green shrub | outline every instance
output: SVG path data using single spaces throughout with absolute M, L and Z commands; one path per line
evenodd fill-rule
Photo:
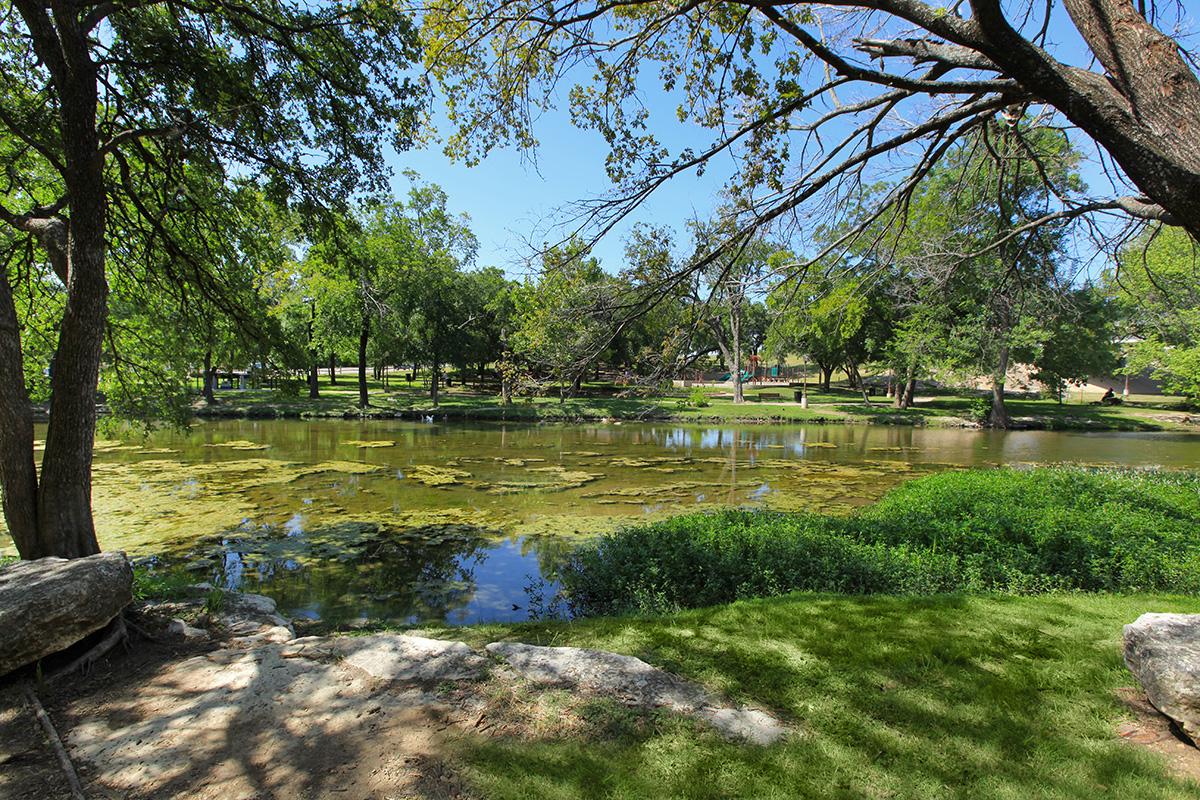
M 884 593 L 929 594 L 956 589 L 956 560 L 930 551 L 861 541 L 848 534 L 846 520 L 807 514 L 785 514 L 729 510 L 715 513 L 681 516 L 653 525 L 624 529 L 576 551 L 562 577 L 570 605 L 577 614 L 616 613 L 631 610 L 658 612 L 721 603 L 741 598 L 780 594 L 798 590 L 856 594 Z
M 931 475 L 900 487 L 858 515 L 858 536 L 866 541 L 924 547 L 980 561 L 985 586 L 1005 590 L 1013 575 L 1048 576 L 1071 588 L 1093 591 L 1200 591 L 1200 574 L 1180 570 L 1200 555 L 1200 476 L 1190 473 L 1070 468 L 1045 468 L 1030 470 L 977 470 Z
M 621 530 L 576 550 L 562 576 L 563 590 L 575 614 L 607 614 L 631 611 L 657 612 L 797 591 L 915 595 L 951 592 L 1039 592 L 1059 590 L 1200 592 L 1200 476 L 1188 473 L 1053 468 L 1032 470 L 984 470 L 949 472 L 918 479 L 896 489 L 875 505 L 849 517 L 746 511 L 729 511 L 681 516 L 660 523 Z
M 968 417 L 976 422 L 983 424 L 987 423 L 991 416 L 992 404 L 990 398 L 980 397 L 976 397 L 970 401 L 968 408 Z
M 295 399 L 300 397 L 307 391 L 307 380 L 288 375 L 278 378 L 276 382 L 276 391 L 279 396 L 284 399 Z
M 133 598 L 138 601 L 153 600 L 175 600 L 187 595 L 187 587 L 194 582 L 193 577 L 185 573 L 157 571 L 149 567 L 140 565 L 133 568 L 133 583 L 132 590 Z
M 675 401 L 675 406 L 680 409 L 695 408 L 704 408 L 710 405 L 709 397 L 702 388 L 696 387 L 691 390 L 685 398 L 681 398 Z

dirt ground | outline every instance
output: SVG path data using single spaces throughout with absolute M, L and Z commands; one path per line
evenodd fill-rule
M 195 800 L 265 800 L 269 798 L 467 798 L 471 796 L 441 753 L 444 733 L 463 724 L 469 726 L 480 714 L 462 708 L 468 700 L 451 692 L 436 694 L 436 687 L 392 686 L 363 674 L 335 674 L 339 666 L 278 657 L 276 650 L 218 650 L 213 643 L 188 645 L 143 641 L 98 663 L 88 677 L 70 677 L 35 690 L 67 747 L 88 798 L 183 798 Z M 70 797 L 68 784 L 23 692 L 27 675 L 0 685 L 0 796 L 8 800 L 46 800 Z
M 1141 688 L 1127 687 L 1118 690 L 1117 697 L 1133 718 L 1118 726 L 1117 733 L 1125 741 L 1133 746 L 1146 748 L 1164 757 L 1171 772 L 1182 778 L 1189 778 L 1200 784 L 1200 749 L 1194 746 L 1172 721 L 1156 710 L 1149 702 Z

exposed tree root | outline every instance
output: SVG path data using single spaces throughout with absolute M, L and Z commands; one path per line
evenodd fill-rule
M 109 623 L 107 632 L 102 639 L 83 654 L 65 666 L 48 676 L 48 680 L 54 680 L 77 671 L 87 674 L 94 663 L 108 653 L 118 644 L 125 644 L 128 640 L 128 634 L 123 616 L 119 614 Z
M 73 800 L 86 800 L 83 790 L 70 758 L 53 724 L 32 688 L 27 686 L 25 690 L 25 695 L 46 735 L 69 785 Z
M 166 641 L 161 637 L 153 635 L 143 628 L 126 617 L 125 624 L 128 629 L 142 638 L 153 643 L 160 644 Z

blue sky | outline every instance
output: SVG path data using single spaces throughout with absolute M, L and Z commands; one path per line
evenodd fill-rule
M 423 149 L 391 154 L 390 161 L 395 173 L 392 186 L 397 197 L 404 195 L 409 184 L 401 173 L 406 169 L 416 170 L 424 180 L 438 184 L 447 191 L 452 209 L 469 214 L 480 245 L 477 265 L 503 267 L 513 278 L 524 274 L 525 262 L 530 253 L 528 237 L 541 244 L 554 234 L 546 227 L 573 203 L 603 193 L 612 186 L 604 169 L 607 146 L 600 134 L 572 127 L 567 112 L 560 108 L 545 115 L 535 131 L 540 141 L 535 164 L 512 148 L 495 151 L 473 168 L 444 156 L 440 143 L 433 143 Z M 658 191 L 629 222 L 603 239 L 594 251 L 608 271 L 619 270 L 623 262 L 622 234 L 636 221 L 679 227 L 688 219 L 711 211 L 725 173 L 716 168 L 699 179 L 693 174 L 679 176 Z M 707 141 L 710 133 L 697 128 L 685 130 L 676 121 L 666 140 L 677 146 Z M 674 104 L 662 97 L 656 104 L 656 115 L 674 122 Z

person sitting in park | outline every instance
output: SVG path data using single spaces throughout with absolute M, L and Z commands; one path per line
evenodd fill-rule
M 1116 396 L 1111 387 L 1106 389 L 1106 391 L 1100 401 L 1101 405 L 1118 405 L 1122 402 L 1121 398 Z

